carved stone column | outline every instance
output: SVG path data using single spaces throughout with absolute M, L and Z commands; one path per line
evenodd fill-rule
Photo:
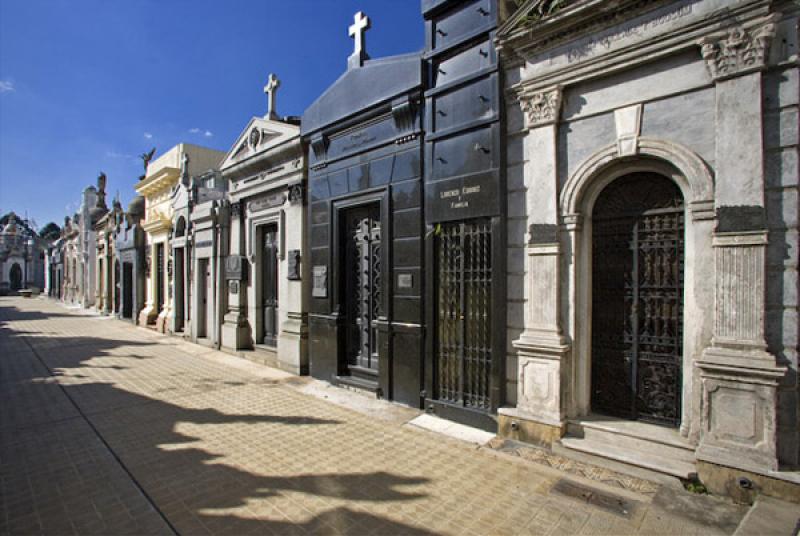
M 526 270 L 524 288 L 526 303 L 524 314 L 525 328 L 520 338 L 512 343 L 518 354 L 518 375 L 517 408 L 501 410 L 501 414 L 517 424 L 515 432 L 508 434 L 520 439 L 548 445 L 562 436 L 565 424 L 565 416 L 562 400 L 562 384 L 564 361 L 570 348 L 562 334 L 560 323 L 560 274 L 561 250 L 558 238 L 558 199 L 556 147 L 556 132 L 561 100 L 561 88 L 553 88 L 546 91 L 535 92 L 519 91 L 519 97 L 529 131 L 525 140 L 527 160 L 525 171 L 525 182 L 527 190 L 526 209 L 529 230 L 526 251 Z
M 227 288 L 227 310 L 224 316 L 221 331 L 222 346 L 233 349 L 242 349 L 250 346 L 250 339 L 249 328 L 246 315 L 246 292 L 244 284 L 249 274 L 247 268 L 248 263 L 244 254 L 243 241 L 244 235 L 242 227 L 244 207 L 242 202 L 231 203 L 230 212 L 230 252 L 225 261 L 223 279 Z
M 765 274 L 768 237 L 764 204 L 761 71 L 765 66 L 769 42 L 774 32 L 772 20 L 767 18 L 744 27 L 739 26 L 701 40 L 703 57 L 716 84 L 717 162 L 716 200 L 718 221 L 713 240 L 715 276 L 714 331 L 711 345 L 697 362 L 701 385 L 701 434 L 697 459 L 727 466 L 758 471 L 777 469 L 776 440 L 776 422 L 777 386 L 785 371 L 765 349 Z

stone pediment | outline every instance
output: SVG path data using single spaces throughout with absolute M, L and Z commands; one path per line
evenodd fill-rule
M 225 157 L 220 168 L 221 172 L 248 159 L 268 151 L 299 135 L 300 127 L 284 122 L 254 116 L 239 136 L 234 144 Z

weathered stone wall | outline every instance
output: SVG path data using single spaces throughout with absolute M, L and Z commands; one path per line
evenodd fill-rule
M 767 251 L 766 306 L 766 338 L 769 352 L 776 356 L 777 363 L 789 369 L 778 386 L 778 456 L 781 463 L 796 464 L 800 461 L 799 443 L 798 378 L 798 248 L 800 244 L 798 235 L 798 67 L 783 68 L 773 69 L 763 75 L 764 140 L 765 160 L 765 199 L 769 237 Z

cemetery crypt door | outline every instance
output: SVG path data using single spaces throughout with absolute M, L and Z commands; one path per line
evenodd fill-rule
M 278 325 L 278 230 L 277 225 L 271 224 L 262 227 L 262 260 L 261 264 L 262 270 L 262 294 L 261 298 L 263 311 L 263 329 L 262 340 L 265 345 L 273 346 L 277 345 Z
M 591 403 L 593 412 L 670 426 L 679 426 L 681 414 L 684 262 L 684 206 L 682 194 L 674 182 L 658 174 L 638 172 L 616 179 L 600 193 L 593 210 L 592 227 Z
M 377 382 L 378 366 L 377 321 L 380 313 L 382 268 L 381 263 L 381 226 L 379 205 L 372 204 L 344 210 L 342 222 L 343 246 L 342 276 L 344 293 L 341 297 L 346 326 L 345 339 L 346 365 L 350 375 L 359 376 L 366 380 Z
M 493 320 L 492 225 L 489 218 L 439 224 L 435 239 L 435 283 L 436 311 L 434 380 L 436 400 L 461 409 L 487 413 L 497 410 L 492 396 L 493 378 Z

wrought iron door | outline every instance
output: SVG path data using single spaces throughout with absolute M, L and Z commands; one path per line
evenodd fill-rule
M 348 365 L 378 370 L 377 326 L 376 322 L 380 313 L 381 291 L 381 228 L 379 207 L 374 205 L 347 210 L 344 214 L 344 294 L 343 299 L 346 318 L 346 348 Z
M 594 411 L 622 417 L 675 426 L 680 422 L 682 367 L 684 235 L 684 214 L 682 193 L 672 181 L 655 174 L 635 173 L 616 180 L 603 191 L 596 202 L 593 218 L 592 333 L 592 406 Z
M 263 236 L 262 265 L 262 293 L 263 315 L 263 343 L 272 346 L 276 345 L 278 329 L 278 251 L 277 228 L 276 224 L 264 227 Z
M 437 399 L 473 409 L 491 410 L 491 367 L 492 361 L 491 312 L 492 279 L 491 246 L 491 224 L 489 220 L 477 220 L 466 222 L 445 223 L 438 227 L 436 242 L 436 254 L 437 268 L 436 279 L 438 299 L 437 322 L 436 389 Z
M 120 309 L 120 266 L 119 261 L 114 261 L 114 300 L 113 313 L 119 313 Z

